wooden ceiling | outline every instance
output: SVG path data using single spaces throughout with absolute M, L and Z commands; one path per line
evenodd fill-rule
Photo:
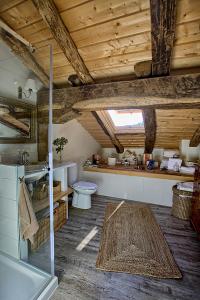
M 190 140 L 192 137 L 195 131 L 200 125 L 200 109 L 173 109 L 167 110 L 156 109 L 156 117 L 157 127 L 155 147 L 160 148 L 165 148 L 174 149 L 179 148 L 179 144 L 181 139 L 185 139 Z M 114 148 L 109 138 L 103 131 L 99 124 L 96 121 L 93 115 L 89 112 L 85 112 L 77 119 L 89 133 L 104 147 L 109 148 Z M 145 134 L 140 133 L 138 134 L 126 134 L 116 135 L 116 136 L 123 147 L 144 147 Z
M 134 66 L 137 62 L 151 59 L 151 31 L 150 19 L 149 0 L 117 0 L 113 1 L 103 0 L 53 0 L 56 6 L 75 43 L 82 58 L 92 77 L 97 81 L 102 78 L 129 75 L 134 75 Z M 32 43 L 36 49 L 34 55 L 38 63 L 44 68 L 46 72 L 49 72 L 49 44 L 53 44 L 54 62 L 54 81 L 57 85 L 66 83 L 68 76 L 75 73 L 72 67 L 54 39 L 49 29 L 31 0 L 12 0 L 10 1 L 1 1 L 0 10 L 0 18 L 18 33 Z M 199 0 L 177 0 L 176 36 L 175 45 L 173 51 L 172 68 L 179 68 L 200 66 L 199 53 L 200 55 L 200 15 Z

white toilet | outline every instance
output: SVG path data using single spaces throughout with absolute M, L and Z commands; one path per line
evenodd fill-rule
M 84 209 L 90 209 L 91 207 L 91 195 L 97 191 L 97 186 L 95 183 L 80 181 L 72 185 L 74 191 L 72 203 L 72 206 L 77 208 Z

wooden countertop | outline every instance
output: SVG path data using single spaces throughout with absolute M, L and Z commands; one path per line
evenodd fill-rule
M 171 180 L 188 181 L 193 181 L 195 176 L 191 175 L 187 175 L 176 172 L 164 170 L 162 171 L 159 169 L 150 170 L 146 169 L 142 170 L 143 169 L 137 169 L 132 166 L 124 166 L 120 165 L 112 166 L 105 165 L 101 165 L 97 167 L 84 167 L 83 170 L 86 171 L 92 172 L 107 173 L 124 175 L 133 176 L 134 176 L 163 179 Z

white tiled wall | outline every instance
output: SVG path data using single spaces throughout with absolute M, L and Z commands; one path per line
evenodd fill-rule
M 24 173 L 23 167 L 10 166 L 4 165 L 0 165 L 0 250 L 16 258 L 19 258 L 19 228 L 18 223 L 19 225 L 18 214 L 18 205 L 19 185 L 19 181 L 18 177 Z

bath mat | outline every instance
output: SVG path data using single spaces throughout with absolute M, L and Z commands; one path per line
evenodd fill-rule
M 154 217 L 150 209 L 147 205 L 139 204 L 127 204 L 122 201 L 120 205 L 109 203 L 106 208 L 104 223 L 102 231 L 100 246 L 96 264 L 97 269 L 115 272 L 124 272 L 134 274 L 160 278 L 182 278 L 181 274 L 176 264 L 161 230 Z

